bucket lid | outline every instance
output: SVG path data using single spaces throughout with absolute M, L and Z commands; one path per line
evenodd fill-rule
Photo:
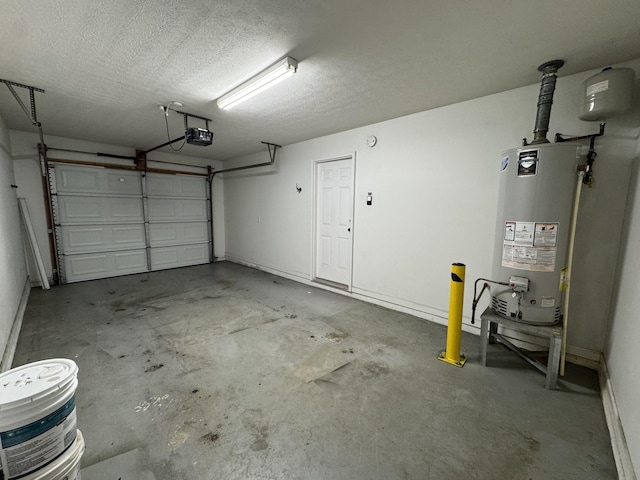
M 48 359 L 17 367 L 0 374 L 0 411 L 9 409 L 32 402 L 62 388 L 77 377 L 78 368 L 74 361 L 69 359 Z

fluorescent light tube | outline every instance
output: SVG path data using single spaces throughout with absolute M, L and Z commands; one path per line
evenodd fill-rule
M 285 57 L 254 77 L 235 88 L 222 96 L 216 101 L 219 108 L 227 110 L 237 105 L 262 92 L 294 74 L 297 70 L 298 62 L 294 59 L 290 57 Z

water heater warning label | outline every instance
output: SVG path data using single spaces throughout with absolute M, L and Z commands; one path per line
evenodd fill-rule
M 558 223 L 535 223 L 534 246 L 545 247 L 557 247 L 557 241 Z
M 555 267 L 558 229 L 559 223 L 542 223 L 506 221 L 505 226 L 505 231 L 503 243 L 502 266 L 523 270 L 534 271 L 554 271 Z
M 514 244 L 520 246 L 533 246 L 534 231 L 535 225 L 534 223 L 524 222 L 516 222 L 515 227 Z

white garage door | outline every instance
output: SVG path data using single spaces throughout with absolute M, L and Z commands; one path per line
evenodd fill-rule
M 52 199 L 61 283 L 67 283 L 204 263 L 209 263 L 209 233 L 207 189 L 206 177 L 184 176 L 150 173 L 146 177 L 139 172 L 58 163 L 51 165 Z
M 209 230 L 207 192 L 207 182 L 201 177 L 148 173 L 146 179 L 148 220 L 150 251 L 151 269 L 155 270 L 207 263 L 209 262 Z

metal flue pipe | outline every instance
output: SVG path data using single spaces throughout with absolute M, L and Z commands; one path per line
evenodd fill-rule
M 537 69 L 543 73 L 537 107 L 537 112 L 534 131 L 534 138 L 530 144 L 550 143 L 546 136 L 548 131 L 550 116 L 558 69 L 564 65 L 564 60 L 553 60 L 540 65 Z

